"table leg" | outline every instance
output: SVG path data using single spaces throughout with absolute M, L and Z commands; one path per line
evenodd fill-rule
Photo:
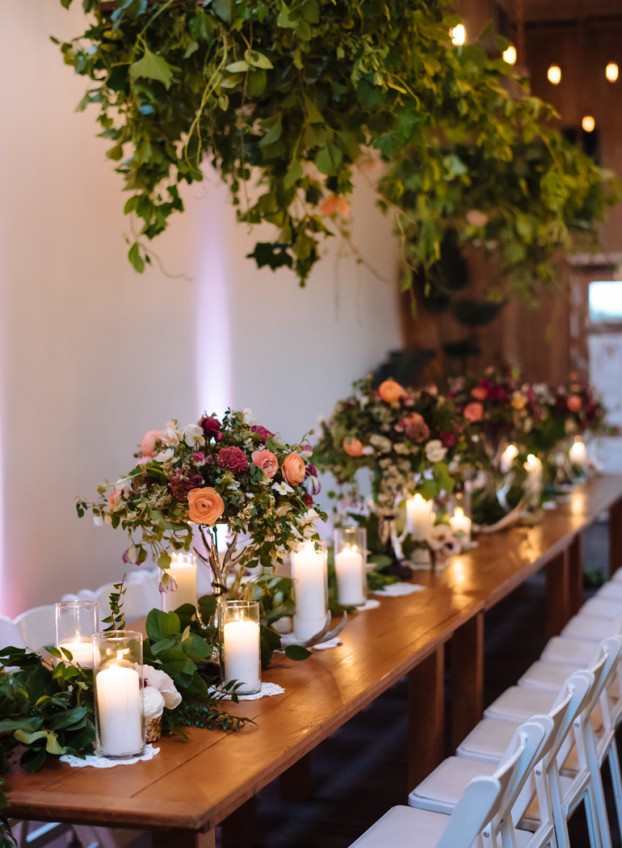
M 257 826 L 256 803 L 255 797 L 251 797 L 222 822 L 222 848 L 251 848 L 257 843 Z
M 408 755 L 408 787 L 409 791 L 440 763 L 444 754 L 444 645 L 441 645 L 436 651 L 416 666 L 409 674 L 408 720 L 409 726 Z
M 452 693 L 452 725 L 451 729 L 452 747 L 457 747 L 465 737 L 481 719 L 483 711 L 484 689 L 484 614 L 480 613 L 455 630 L 451 643 Z
M 609 507 L 609 575 L 613 575 L 616 570 L 622 566 L 622 499 L 619 499 Z
M 564 550 L 548 563 L 546 567 L 546 617 L 547 637 L 550 638 L 560 633 L 570 617 L 570 559 L 568 550 Z
M 300 759 L 280 776 L 279 781 L 279 794 L 282 799 L 290 801 L 302 801 L 308 799 L 312 794 L 313 779 L 311 765 L 311 755 L 307 754 Z
M 152 832 L 152 848 L 182 848 L 216 848 L 215 830 L 212 829 L 206 832 L 197 832 L 185 830 L 171 829 L 169 830 L 160 830 Z
M 580 534 L 577 534 L 572 541 L 568 552 L 569 560 L 570 600 L 570 615 L 575 615 L 579 610 L 583 602 L 583 563 L 582 538 Z

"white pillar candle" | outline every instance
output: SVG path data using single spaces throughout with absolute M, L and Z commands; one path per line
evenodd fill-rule
M 459 507 L 456 507 L 450 519 L 450 525 L 453 532 L 465 542 L 470 542 L 471 538 L 472 521 L 470 517 L 465 514 L 463 509 Z
M 130 756 L 141 752 L 144 746 L 142 714 L 142 704 L 139 673 L 133 668 L 119 665 L 110 665 L 98 672 L 95 679 L 99 726 L 99 731 L 102 755 L 114 757 Z
M 224 624 L 224 682 L 237 681 L 242 684 L 234 690 L 240 694 L 257 693 L 261 688 L 260 665 L 260 628 L 258 622 L 242 618 L 238 620 L 230 620 Z
M 514 461 L 519 454 L 518 448 L 513 444 L 509 444 L 502 453 L 500 459 L 500 469 L 501 473 L 506 474 L 511 470 Z
M 335 555 L 335 565 L 337 585 L 337 601 L 343 606 L 356 606 L 364 604 L 366 600 L 364 586 L 365 588 L 366 575 L 363 555 L 359 552 L 356 546 L 347 546 Z
M 570 448 L 569 456 L 572 466 L 578 467 L 583 472 L 587 471 L 588 457 L 586 446 L 582 439 L 578 438 L 577 437 Z
M 432 501 L 427 501 L 418 493 L 413 497 L 408 499 L 406 503 L 407 531 L 415 541 L 426 541 L 434 524 L 434 505 Z
M 542 488 L 542 477 L 543 473 L 541 461 L 534 454 L 529 454 L 523 466 L 527 473 L 525 484 L 525 494 L 532 500 L 539 498 Z
M 314 542 L 308 542 L 297 551 L 292 553 L 292 576 L 294 580 L 295 605 L 294 628 L 295 636 L 302 641 L 306 641 L 321 630 L 326 625 L 327 609 L 326 587 L 327 576 L 326 553 L 324 549 L 316 550 Z
M 58 646 L 59 650 L 62 649 L 68 650 L 72 655 L 73 659 L 71 661 L 72 664 L 78 664 L 86 668 L 92 668 L 94 663 L 93 656 L 93 647 L 91 639 L 87 640 L 81 640 L 78 633 L 75 640 L 62 642 Z M 65 657 L 61 657 L 63 661 L 68 662 Z
M 197 563 L 193 554 L 186 552 L 174 552 L 171 556 L 171 563 L 168 570 L 170 577 L 174 579 L 177 588 L 173 591 L 166 591 L 162 593 L 164 611 L 171 611 L 184 604 L 191 604 L 196 607 L 197 601 Z

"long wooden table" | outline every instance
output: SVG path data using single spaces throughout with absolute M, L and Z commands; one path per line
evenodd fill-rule
M 444 754 L 443 736 L 445 647 L 451 645 L 453 660 L 453 702 L 461 704 L 452 721 L 454 739 L 459 741 L 480 717 L 483 705 L 483 653 L 484 613 L 542 567 L 547 569 L 547 615 L 550 633 L 557 632 L 578 606 L 581 571 L 579 535 L 604 509 L 610 510 L 611 563 L 622 563 L 622 542 L 619 520 L 622 513 L 622 477 L 602 476 L 583 485 L 557 510 L 546 513 L 538 525 L 480 537 L 478 547 L 434 573 L 417 571 L 414 578 L 427 589 L 406 597 L 383 599 L 379 608 L 354 615 L 342 633 L 343 647 L 316 653 L 302 664 L 278 658 L 264 676 L 286 688 L 283 695 L 232 705 L 230 709 L 257 722 L 234 735 L 191 729 L 189 743 L 169 738 L 160 741 L 160 754 L 149 762 L 109 770 L 73 769 L 57 763 L 32 776 L 15 766 L 8 775 L 11 816 L 153 830 L 156 847 L 175 837 L 175 845 L 214 846 L 216 826 L 254 797 L 259 790 L 297 764 L 321 742 L 406 674 L 409 679 L 409 737 L 407 749 L 409 780 L 411 786 L 437 764 Z

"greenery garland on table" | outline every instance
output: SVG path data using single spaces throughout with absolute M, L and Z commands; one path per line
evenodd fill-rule
M 130 246 L 129 259 L 140 272 L 151 259 L 145 241 L 164 231 L 173 212 L 184 210 L 179 185 L 203 180 L 202 162 L 208 158 L 228 183 L 241 220 L 253 224 L 269 222 L 276 230 L 272 241 L 259 241 L 251 255 L 259 266 L 292 268 L 303 285 L 318 258 L 322 238 L 344 228 L 354 169 L 383 160 L 388 165 L 381 186 L 382 205 L 395 211 L 406 265 L 405 288 L 412 286 L 412 273 L 437 261 L 446 232 L 457 229 L 461 242 L 479 245 L 499 259 L 502 272 L 511 274 L 524 293 L 539 279 L 550 277 L 553 252 L 567 245 L 571 230 L 591 232 L 612 198 L 604 173 L 550 127 L 553 110 L 530 95 L 512 67 L 497 57 L 506 42 L 491 38 L 493 57 L 477 44 L 455 48 L 448 33 L 455 22 L 448 0 L 419 0 L 393 4 L 377 0 L 82 0 L 84 11 L 93 16 L 82 36 L 60 44 L 66 63 L 94 82 L 79 106 L 97 105 L 102 136 L 113 143 L 107 154 L 116 163 L 130 195 L 124 210 L 140 219 L 140 233 Z M 260 188 L 249 191 L 251 180 Z M 60 0 L 68 8 L 74 0 Z

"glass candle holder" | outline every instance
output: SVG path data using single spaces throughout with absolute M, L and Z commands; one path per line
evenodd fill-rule
M 406 501 L 406 525 L 407 533 L 411 536 L 414 541 L 426 541 L 435 522 L 434 502 L 431 500 L 426 500 L 421 494 L 417 493 Z
M 185 604 L 190 604 L 196 607 L 197 601 L 197 564 L 195 556 L 192 552 L 184 551 L 176 551 L 171 554 L 171 563 L 167 570 L 172 582 L 162 593 L 162 605 L 165 612 L 172 611 Z
M 304 542 L 291 556 L 292 576 L 294 583 L 295 606 L 294 625 L 294 633 L 297 639 L 303 642 L 307 641 L 325 627 L 327 616 L 327 554 L 325 542 Z
M 98 756 L 121 759 L 142 754 L 144 750 L 144 725 L 142 695 L 142 636 L 139 632 L 125 630 L 100 632 L 93 635 L 96 742 L 96 752 Z
M 453 532 L 460 540 L 462 546 L 468 545 L 471 541 L 472 520 L 465 512 L 463 506 L 455 506 L 453 513 L 449 519 L 450 526 Z
M 72 656 L 71 662 L 89 668 L 93 668 L 93 649 L 92 638 L 98 627 L 98 621 L 97 602 L 92 600 L 69 600 L 55 603 L 56 646 L 70 652 Z M 68 661 L 64 656 L 62 661 Z
M 235 690 L 237 694 L 253 694 L 259 692 L 261 688 L 260 625 L 259 603 L 254 601 L 228 600 L 219 604 L 220 649 L 221 647 L 221 677 L 223 684 L 235 681 L 240 684 Z
M 334 538 L 335 567 L 337 587 L 337 601 L 343 606 L 360 606 L 365 604 L 367 596 L 367 583 L 366 564 L 367 554 L 366 531 L 365 527 L 344 527 L 335 529 Z

